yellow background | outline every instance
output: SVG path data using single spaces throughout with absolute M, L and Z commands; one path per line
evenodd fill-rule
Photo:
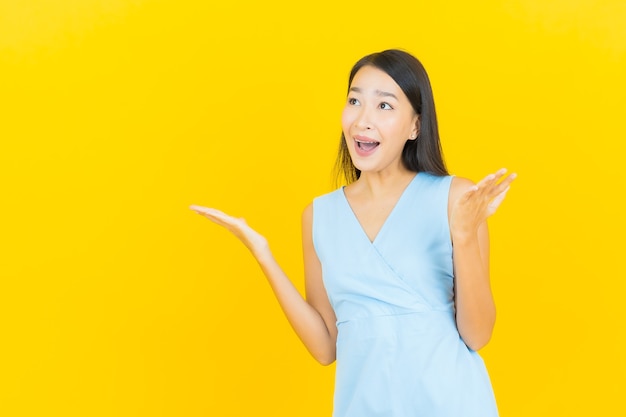
M 432 80 L 449 171 L 476 180 L 503 165 L 519 173 L 519 178 L 491 225 L 493 244 L 492 281 L 498 307 L 498 324 L 492 341 L 483 351 L 503 417 L 617 415 L 625 412 L 626 362 L 624 243 L 625 139 L 626 3 L 620 0 L 535 0 L 467 2 L 404 1 L 226 2 L 179 0 L 0 0 L 0 276 L 0 416 L 330 416 L 334 367 L 317 366 L 291 331 L 253 259 L 233 237 L 187 209 L 190 204 L 210 205 L 244 217 L 269 239 L 278 259 L 301 290 L 300 214 L 313 197 L 333 189 L 331 170 L 337 148 L 348 70 L 364 54 L 391 47 L 407 49 L 423 60 Z

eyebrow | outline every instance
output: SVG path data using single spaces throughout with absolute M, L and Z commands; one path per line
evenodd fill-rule
M 375 90 L 374 92 L 377 96 L 382 97 L 391 97 L 397 100 L 399 99 L 392 93 L 379 90 Z M 363 89 L 356 87 L 351 87 L 350 90 L 359 93 L 363 93 Z

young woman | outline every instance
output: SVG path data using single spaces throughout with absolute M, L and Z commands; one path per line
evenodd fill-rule
M 412 417 L 497 416 L 497 409 L 487 371 L 477 351 L 490 340 L 495 320 L 495 308 L 489 281 L 489 244 L 486 220 L 498 208 L 515 176 L 502 170 L 488 176 L 478 183 L 448 175 L 442 156 L 433 98 L 428 76 L 418 59 L 398 49 L 368 55 L 357 62 L 350 73 L 348 97 L 342 116 L 343 132 L 337 161 L 349 184 L 314 200 L 302 213 L 306 298 L 302 297 L 275 261 L 266 240 L 243 221 L 213 209 L 192 205 L 192 209 L 234 233 L 256 257 L 291 325 L 312 355 L 323 365 L 337 360 L 334 406 L 334 417 Z

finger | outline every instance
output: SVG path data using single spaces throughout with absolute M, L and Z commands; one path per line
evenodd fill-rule
M 477 183 L 476 186 L 479 189 L 483 188 L 493 183 L 496 179 L 496 174 L 493 174 L 493 173 L 486 176 Z
M 470 187 L 462 193 L 458 199 L 457 198 L 456 204 L 462 204 L 466 203 L 474 198 L 474 195 L 478 192 L 478 188 L 477 185 L 473 185 Z
M 506 174 L 507 170 L 506 168 L 502 168 L 497 171 L 486 176 L 485 179 L 485 183 L 488 184 L 494 184 L 496 183 Z
M 190 208 L 194 211 L 198 213 L 198 214 L 207 215 L 218 218 L 225 218 L 230 217 L 223 212 L 219 210 L 212 208 L 194 205 L 190 206 Z
M 511 182 L 517 177 L 517 174 L 513 173 L 505 177 L 502 181 L 498 183 L 499 180 L 506 174 L 507 170 L 503 168 L 494 173 L 489 175 L 482 180 L 478 185 L 482 195 L 486 195 L 492 198 L 500 193 L 510 186 Z
M 513 173 L 506 177 L 499 183 L 492 186 L 489 192 L 490 197 L 491 196 L 496 196 L 509 189 L 511 184 L 517 176 L 517 174 Z
M 496 172 L 490 174 L 486 176 L 476 184 L 475 188 L 482 194 L 489 192 L 492 188 L 502 176 L 506 173 L 506 169 L 502 168 Z
M 506 181 L 509 185 L 516 177 L 517 179 L 517 175 L 516 173 L 512 173 L 506 177 L 503 181 L 503 182 Z
M 208 210 L 210 209 L 208 208 L 203 206 L 195 205 L 191 205 L 189 208 L 199 214 L 202 214 Z
M 507 170 L 506 168 L 501 168 L 495 173 L 494 174 L 497 178 L 501 178 L 502 176 L 506 174 Z
M 228 227 L 234 224 L 236 220 L 230 216 L 219 210 L 212 208 L 205 207 L 201 206 L 194 205 L 190 207 L 190 208 L 197 213 L 222 226 Z

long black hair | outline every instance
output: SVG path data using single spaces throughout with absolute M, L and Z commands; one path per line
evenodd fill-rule
M 348 89 L 356 73 L 364 66 L 372 66 L 383 71 L 391 77 L 405 94 L 420 119 L 420 127 L 419 134 L 416 140 L 407 140 L 402 152 L 402 162 L 407 169 L 416 172 L 427 172 L 439 176 L 448 175 L 443 158 L 432 90 L 428 76 L 421 62 L 409 53 L 394 48 L 362 57 L 353 67 L 349 76 Z M 348 184 L 357 180 L 361 173 L 354 165 L 349 154 L 344 134 L 342 132 L 339 151 L 336 162 L 337 177 L 343 175 Z

